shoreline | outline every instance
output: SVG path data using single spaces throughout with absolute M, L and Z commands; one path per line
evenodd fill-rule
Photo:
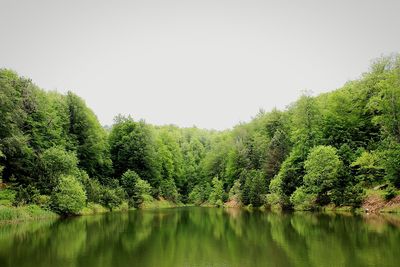
M 126 203 L 122 203 L 119 207 L 111 210 L 97 203 L 89 203 L 78 215 L 72 216 L 63 216 L 49 210 L 44 209 L 34 204 L 16 207 L 10 206 L 0 206 L 0 225 L 9 224 L 13 224 L 39 220 L 68 218 L 95 215 L 99 215 L 114 212 L 127 212 L 133 210 L 143 210 L 162 209 L 186 207 L 197 207 L 192 204 L 173 203 L 164 199 L 143 203 L 140 208 L 129 208 Z M 362 206 L 357 208 L 348 206 L 338 207 L 331 205 L 324 206 L 314 210 L 299 210 L 283 209 L 280 207 L 269 207 L 263 206 L 259 207 L 245 206 L 238 203 L 232 204 L 232 200 L 219 207 L 205 203 L 197 206 L 200 207 L 247 210 L 247 211 L 258 210 L 264 212 L 300 212 L 323 213 L 329 213 L 342 214 L 342 213 L 367 216 L 368 215 L 381 216 L 390 215 L 400 215 L 400 195 L 390 200 L 385 200 L 377 194 L 370 194 L 365 199 Z

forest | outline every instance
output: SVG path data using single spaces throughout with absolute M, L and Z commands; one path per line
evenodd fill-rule
M 385 199 L 395 198 L 400 187 L 400 54 L 375 59 L 367 73 L 333 91 L 315 96 L 305 90 L 299 99 L 282 110 L 260 111 L 248 123 L 241 123 L 228 130 L 220 131 L 191 128 L 180 128 L 174 125 L 156 126 L 130 116 L 117 115 L 111 127 L 103 127 L 82 98 L 71 92 L 65 94 L 41 89 L 30 80 L 9 69 L 0 69 L 0 209 L 9 210 L 19 206 L 50 211 L 63 215 L 76 215 L 87 209 L 124 209 L 145 207 L 155 201 L 166 201 L 172 205 L 243 206 L 303 210 L 315 210 L 328 205 L 339 207 L 360 207 L 368 191 L 377 187 L 382 188 Z

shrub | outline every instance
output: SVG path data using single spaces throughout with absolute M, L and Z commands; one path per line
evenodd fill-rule
M 134 194 L 132 199 L 135 207 L 139 207 L 145 200 L 152 200 L 151 194 L 152 188 L 150 184 L 146 181 L 139 178 L 138 178 L 135 183 L 135 185 Z
M 385 191 L 384 196 L 384 197 L 386 200 L 390 200 L 396 196 L 397 195 L 397 191 L 395 187 L 393 186 L 388 186 Z
M 67 176 L 60 176 L 58 184 L 55 188 L 53 193 L 51 197 L 52 207 L 55 211 L 61 214 L 68 215 L 75 215 L 79 213 L 81 209 L 85 206 L 86 200 L 86 195 L 81 184 L 78 182 L 74 176 L 69 175 Z
M 306 189 L 302 186 L 298 188 L 297 188 L 295 192 L 291 195 L 290 200 L 296 210 L 310 210 L 314 207 L 316 199 L 316 195 L 312 193 L 308 192 L 306 192 Z
M 78 167 L 77 169 L 78 160 L 75 153 L 66 151 L 63 147 L 54 146 L 46 150 L 41 154 L 40 161 L 40 166 L 42 170 L 39 183 L 40 184 L 39 188 L 45 192 L 50 193 L 57 184 L 58 182 L 58 178 L 62 175 L 78 175 Z
M 10 206 L 14 203 L 15 199 L 16 193 L 14 190 L 6 189 L 0 189 L 0 205 Z
M 264 176 L 264 172 L 257 170 L 249 170 L 251 171 L 246 171 L 241 174 L 244 176 L 245 182 L 242 191 L 241 195 L 243 204 L 247 205 L 250 204 L 255 207 L 258 207 L 264 204 L 265 198 L 266 188 Z
M 215 206 L 219 207 L 223 207 L 224 203 L 223 202 L 221 199 L 219 199 L 215 202 Z
M 132 198 L 134 196 L 135 192 L 135 185 L 137 180 L 141 178 L 139 176 L 135 171 L 129 170 L 128 169 L 121 177 L 121 184 L 127 194 L 129 198 Z
M 125 191 L 128 197 L 130 206 L 139 207 L 146 199 L 151 201 L 153 199 L 151 196 L 152 188 L 150 184 L 146 181 L 141 179 L 139 175 L 135 171 L 129 170 L 122 175 L 121 180 L 122 187 Z M 168 192 L 174 191 L 166 185 L 164 189 L 166 192 L 166 196 Z M 176 191 L 176 186 L 175 189 Z M 176 193 L 177 195 L 177 190 Z M 169 193 L 172 194 L 174 193 Z
M 265 192 L 266 192 L 265 183 L 263 175 L 264 174 L 260 171 L 254 171 L 250 173 L 252 174 L 252 176 L 250 192 L 250 202 L 254 207 L 258 207 L 263 205 L 264 204 Z
M 110 210 L 112 210 L 117 207 L 122 203 L 122 199 L 117 189 L 113 189 L 106 187 L 103 190 L 101 202 L 101 204 L 108 208 Z
M 190 203 L 192 203 L 196 205 L 198 205 L 202 204 L 204 200 L 203 199 L 202 193 L 200 185 L 196 185 L 190 193 L 189 192 L 188 198 Z
M 322 194 L 327 192 L 332 189 L 333 189 L 334 185 L 337 180 L 340 169 L 342 163 L 336 153 L 336 149 L 330 146 L 317 146 L 312 149 L 307 158 L 304 164 L 306 173 L 303 179 L 308 191 L 317 194 Z
M 379 157 L 377 153 L 372 153 L 365 151 L 350 165 L 356 170 L 356 176 L 358 181 L 370 186 L 375 183 L 383 180 L 384 174 L 384 170 L 379 161 Z
M 223 203 L 222 201 L 224 193 L 223 185 L 222 181 L 215 177 L 214 177 L 212 181 L 213 186 L 211 192 L 209 196 L 209 200 L 210 204 L 215 205 L 216 205 L 221 202 L 222 203 Z
M 241 185 L 239 180 L 235 180 L 234 184 L 233 185 L 229 191 L 229 200 L 234 200 L 239 201 L 240 199 L 240 189 Z
M 51 204 L 51 197 L 47 195 L 37 195 L 39 196 L 35 197 L 34 202 L 36 204 L 40 207 L 44 209 L 49 209 Z
M 205 183 L 201 184 L 195 185 L 192 191 L 190 192 L 188 197 L 190 202 L 196 205 L 199 205 L 203 203 L 207 200 L 208 200 L 212 190 L 210 185 L 208 184 L 210 183 Z
M 35 203 L 35 199 L 40 195 L 40 193 L 38 189 L 32 185 L 25 186 L 21 185 L 17 188 L 16 193 L 14 204 L 18 206 L 33 203 Z
M 335 188 L 330 196 L 331 199 L 335 205 L 340 206 L 348 206 L 357 207 L 361 206 L 363 200 L 365 195 L 365 191 L 364 190 L 360 184 L 352 185 L 353 184 L 348 184 L 344 189 L 342 188 Z
M 104 187 L 97 180 L 93 179 L 88 179 L 84 184 L 85 189 L 87 197 L 87 202 L 101 203 L 102 199 L 103 199 Z
M 177 188 L 173 179 L 168 179 L 161 181 L 160 188 L 160 194 L 166 199 L 175 202 L 177 202 L 179 197 L 179 192 L 178 194 Z

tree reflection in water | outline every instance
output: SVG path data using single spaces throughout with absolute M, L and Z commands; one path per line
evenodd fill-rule
M 399 217 L 353 216 L 331 214 L 252 212 L 236 209 L 196 208 L 136 211 L 49 221 L 40 221 L 0 226 L 0 266 L 83 266 L 87 267 L 118 266 L 236 266 L 240 267 L 275 266 L 398 266 L 397 252 L 400 245 Z

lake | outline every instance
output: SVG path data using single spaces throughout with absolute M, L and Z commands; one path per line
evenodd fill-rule
M 172 209 L 136 211 L 56 220 L 45 220 L 14 224 L 0 224 L 0 266 L 38 266 L 45 267 L 80 266 L 85 267 L 120 266 L 157 267 L 182 266 L 211 267 L 233 266 L 242 267 L 273 266 L 353 266 L 400 266 L 400 236 L 399 217 L 367 215 L 360 216 L 310 213 L 278 213 L 227 209 L 189 207 Z

